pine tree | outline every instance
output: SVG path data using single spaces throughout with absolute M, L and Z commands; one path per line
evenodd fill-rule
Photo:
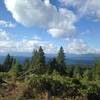
M 5 59 L 4 64 L 3 62 L 3 67 L 5 71 L 9 71 L 12 65 L 13 61 L 14 58 L 8 54 Z
M 0 66 L 0 72 L 3 72 L 3 68 L 1 63 Z
M 64 52 L 63 47 L 61 47 L 58 53 L 57 58 L 58 59 L 56 59 L 58 64 L 64 66 L 65 66 L 65 56 Z
M 32 62 L 31 60 L 32 66 L 32 67 L 37 65 L 38 63 L 38 51 L 36 50 L 34 50 L 32 57 Z
M 32 58 L 32 66 L 44 66 L 45 64 L 45 55 L 43 50 L 41 46 L 40 46 L 37 52 L 37 50 L 34 50 Z
M 46 70 L 45 63 L 45 54 L 41 46 L 40 46 L 38 50 L 34 50 L 31 63 L 32 63 L 31 69 L 32 68 L 36 68 L 37 70 L 37 72 L 35 72 L 41 74 L 42 73 Z
M 38 53 L 38 58 L 39 56 L 38 61 L 38 62 L 40 66 L 44 66 L 45 64 L 45 55 L 43 50 L 41 46 L 40 47 Z
M 57 71 L 57 63 L 56 58 L 54 58 L 48 62 L 48 66 L 49 68 L 48 72 L 52 73 L 54 70 Z
M 65 56 L 64 51 L 62 46 L 59 51 L 56 59 L 58 66 L 58 71 L 62 73 L 62 74 L 65 73 L 65 68 L 66 70 L 65 63 Z

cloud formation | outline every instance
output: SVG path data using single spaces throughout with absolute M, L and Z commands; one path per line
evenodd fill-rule
M 9 40 L 8 34 L 6 34 L 6 32 L 1 29 L 0 30 L 0 41 L 5 40 Z
M 97 21 L 100 21 L 100 2 L 97 1 L 99 0 L 58 0 L 62 3 L 62 7 L 64 8 L 58 8 L 58 9 L 53 5 L 50 2 L 50 0 L 4 0 L 7 10 L 10 11 L 10 12 L 15 20 L 19 23 L 27 27 L 31 27 L 38 26 L 38 27 L 46 29 L 46 30 L 52 37 L 57 38 L 63 38 L 68 39 L 73 36 L 76 30 L 75 22 L 76 24 L 80 18 L 84 16 L 88 16 L 91 17 Z M 7 36 L 5 35 L 5 31 L 1 31 L 0 35 L 1 33 L 0 39 L 2 40 L 0 46 L 6 50 L 10 49 L 12 46 L 12 51 L 24 52 L 26 51 L 31 52 L 34 48 L 38 48 L 41 44 L 45 50 L 46 51 L 51 53 L 51 51 L 53 51 L 55 52 L 57 48 L 52 44 L 50 43 L 46 44 L 46 42 L 42 41 L 36 36 L 29 40 L 30 39 L 23 39 L 19 41 L 13 40 L 9 40 L 9 36 Z M 97 53 L 100 51 L 98 50 L 94 50 L 90 47 L 89 47 L 87 43 L 80 39 L 74 39 L 68 43 L 66 50 L 67 53 L 81 54 L 92 53 Z M 7 26 L 11 25 L 6 22 L 2 21 L 1 20 L 1 25 Z M 3 44 L 4 37 L 6 41 Z M 70 9 L 68 8 L 72 8 L 72 9 Z M 72 10 L 73 8 L 75 9 L 73 10 Z
M 62 7 L 64 8 L 58 8 L 58 11 L 57 8 L 49 2 L 51 1 L 49 0 L 5 0 L 5 4 L 8 11 L 10 11 L 14 19 L 18 22 L 27 27 L 31 27 L 36 26 L 41 27 L 46 29 L 49 34 L 53 37 L 58 38 L 64 38 L 73 36 L 73 32 L 74 34 L 76 30 L 75 22 L 76 24 L 79 19 L 81 18 L 79 17 L 85 16 L 89 16 L 93 18 L 97 21 L 100 21 L 100 2 L 99 4 L 98 0 L 59 0 L 63 6 Z M 69 7 L 73 7 L 75 9 L 73 10 L 69 9 Z M 78 13 L 75 13 L 76 12 Z
M 37 36 L 33 36 L 31 39 L 23 38 L 19 40 L 17 40 L 13 37 L 10 36 L 9 33 L 8 33 L 5 31 L 1 29 L 0 30 L 0 53 L 7 53 L 16 52 L 20 52 L 22 53 L 27 52 L 31 53 L 34 49 L 38 49 L 41 45 L 42 46 L 46 54 L 47 53 L 57 53 L 59 49 L 59 47 L 56 47 L 54 44 L 47 41 L 45 41 L 41 40 L 41 38 Z M 88 45 L 88 44 L 81 39 L 75 39 L 71 40 L 66 40 L 69 41 L 65 49 L 65 53 L 78 54 L 82 54 L 95 53 L 100 54 L 100 49 L 93 49 L 89 46 Z
M 54 53 L 52 52 L 56 50 L 56 48 L 54 48 L 53 44 L 52 44 L 47 41 L 42 41 L 38 36 L 34 36 L 30 39 L 25 39 L 17 40 L 14 38 L 9 36 L 9 35 L 10 34 L 5 31 L 0 29 L 0 52 L 4 53 L 8 53 L 9 51 L 9 53 L 14 52 L 31 52 L 35 49 L 38 49 L 40 45 L 41 46 L 44 48 L 44 49 L 46 53 Z
M 25 26 L 29 27 L 36 26 L 45 28 L 53 37 L 58 37 L 56 38 L 63 37 L 68 37 L 73 36 L 71 35 L 75 32 L 76 28 L 75 25 L 74 25 L 77 19 L 74 13 L 71 11 L 67 9 L 63 8 L 59 8 L 59 10 L 57 10 L 55 6 L 51 4 L 49 0 L 5 0 L 5 4 L 7 9 L 11 12 L 14 19 L 18 22 Z
M 4 20 L 0 20 L 0 27 L 7 28 L 15 28 L 16 25 L 10 22 Z
M 100 20 L 100 2 L 97 0 L 59 0 L 61 3 L 67 7 L 70 6 L 76 8 L 77 12 L 79 13 L 80 17 L 86 15 L 94 18 L 98 20 L 99 22 Z
M 73 40 L 69 42 L 66 50 L 68 53 L 77 54 L 82 54 L 95 53 L 94 49 L 93 51 L 92 48 L 90 48 L 87 44 L 87 43 L 80 39 L 73 39 Z

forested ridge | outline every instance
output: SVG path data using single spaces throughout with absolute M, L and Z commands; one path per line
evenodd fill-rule
M 7 55 L 3 64 L 0 64 L 0 100 L 100 100 L 100 61 L 98 60 L 92 65 L 88 67 L 88 64 L 87 66 L 79 64 L 70 65 L 70 66 L 65 63 L 65 54 L 62 46 L 58 52 L 56 57 L 52 58 L 46 63 L 46 59 L 44 51 L 41 46 L 40 46 L 38 50 L 34 50 L 32 55 L 31 62 L 27 57 L 23 64 L 20 64 L 13 56 Z

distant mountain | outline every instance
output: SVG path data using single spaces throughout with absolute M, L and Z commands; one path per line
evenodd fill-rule
M 26 60 L 24 59 L 27 58 L 31 59 L 31 57 L 21 56 L 14 56 L 14 58 L 15 58 L 21 63 L 22 63 Z M 5 58 L 5 56 L 0 56 L 0 64 L 2 64 L 4 62 Z
M 79 54 L 81 55 L 73 54 L 64 54 L 66 55 L 65 58 L 65 62 L 68 64 L 78 64 L 76 63 L 85 64 L 92 64 L 96 61 L 95 60 L 99 59 L 97 60 L 100 60 L 100 54 Z M 25 58 L 29 58 L 31 61 L 31 55 L 33 54 L 29 53 L 24 54 L 26 53 L 21 54 L 23 53 L 19 53 L 17 54 L 10 54 L 13 56 L 21 63 L 23 63 L 25 60 Z M 47 57 L 46 62 L 49 62 L 47 61 L 53 58 L 56 57 L 56 54 L 46 54 L 46 59 Z M 1 55 L 0 58 L 0 63 L 3 63 L 4 62 L 5 56 Z
M 100 54 L 65 54 L 65 59 L 67 64 L 78 64 L 76 63 L 85 64 L 91 64 L 95 63 L 96 60 L 100 60 Z M 57 56 L 53 54 L 50 54 L 46 56 L 49 58 L 51 58 Z
M 96 60 L 100 60 L 100 54 L 83 54 L 79 55 L 71 55 L 73 56 L 69 55 L 66 55 L 66 57 L 68 60 L 68 62 L 72 61 L 70 62 L 75 63 L 87 64 L 91 64 L 95 63 Z

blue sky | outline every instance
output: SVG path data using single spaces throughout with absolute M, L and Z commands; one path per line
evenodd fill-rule
M 36 49 L 41 45 L 44 49 L 46 53 L 56 53 L 60 47 L 61 46 L 63 46 L 66 53 L 82 54 L 91 53 L 100 53 L 100 44 L 99 46 L 100 40 L 100 12 L 100 3 L 96 0 L 85 0 L 84 2 L 81 0 L 0 0 L 0 53 L 22 52 L 32 52 L 34 48 L 35 49 Z

